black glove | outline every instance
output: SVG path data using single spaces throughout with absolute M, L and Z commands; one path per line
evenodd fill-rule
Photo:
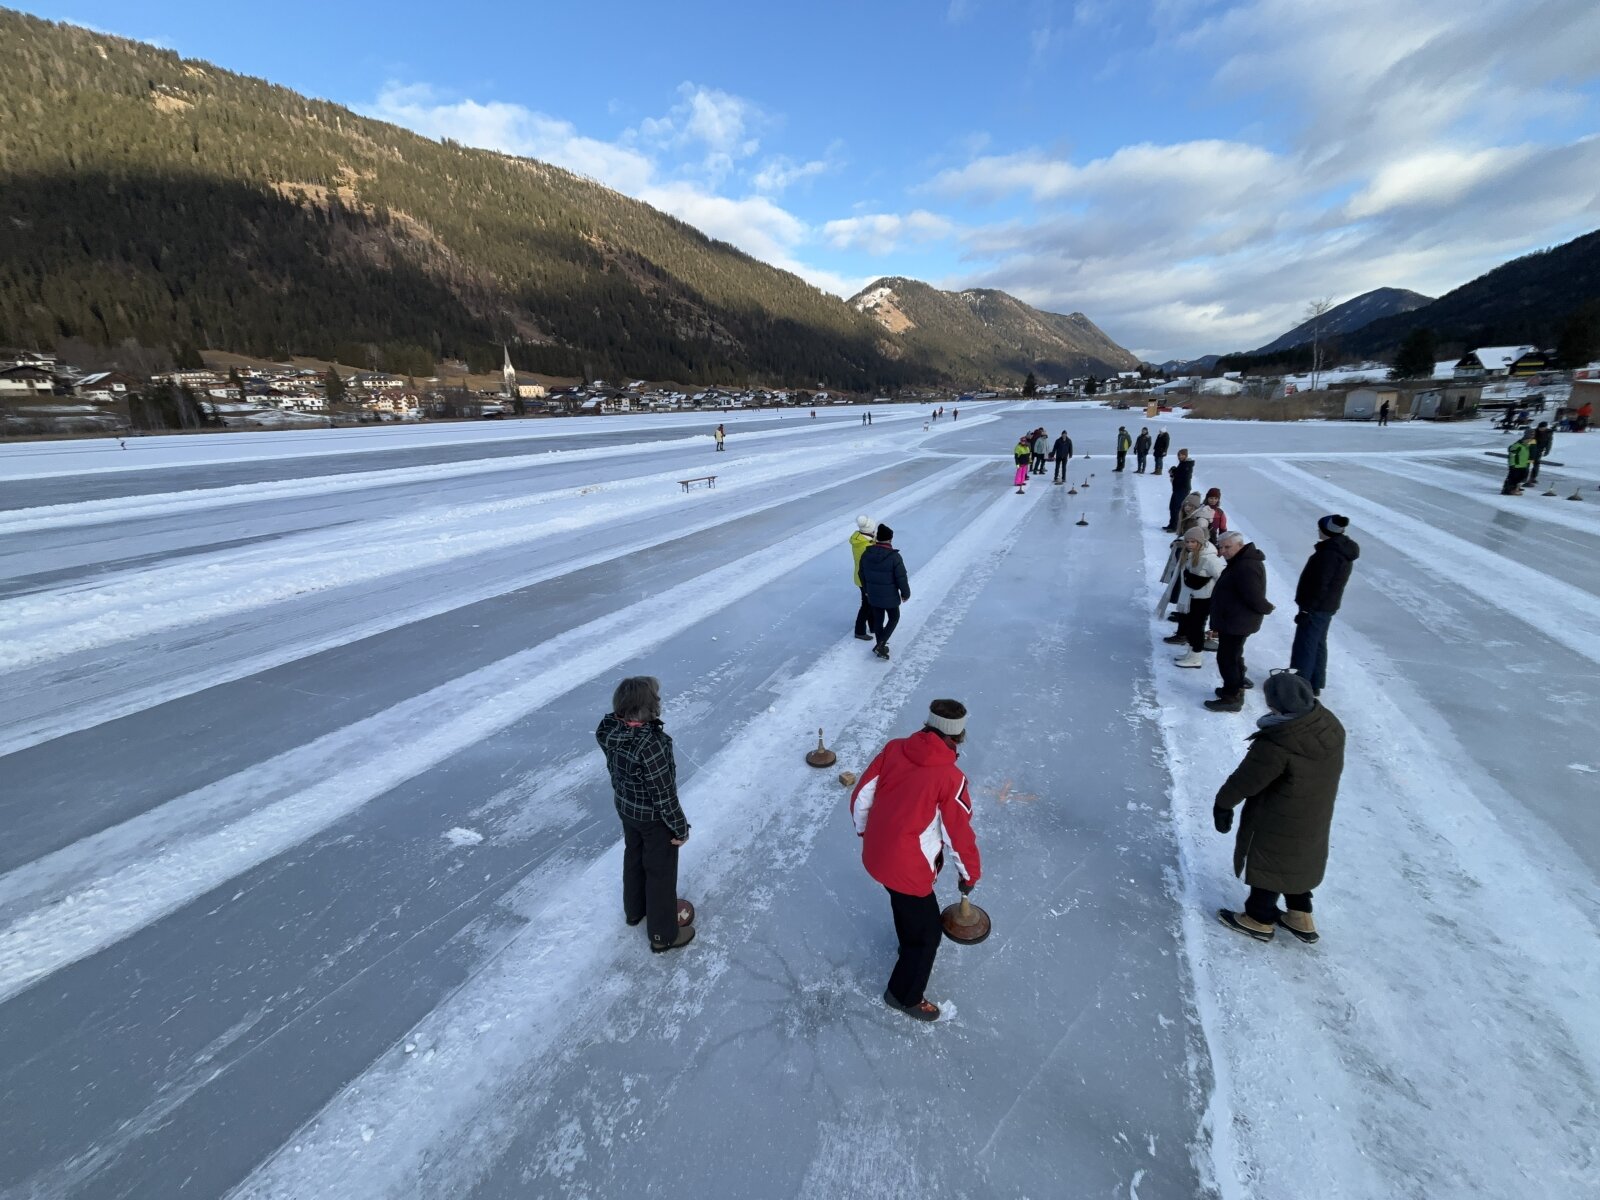
M 1231 831 L 1233 824 L 1233 810 L 1227 807 L 1217 806 L 1213 808 L 1213 821 L 1217 832 L 1225 834 Z
M 1294 618 L 1294 622 L 1297 626 L 1303 623 L 1306 614 L 1304 610 L 1298 610 Z
M 958 880 L 958 891 L 963 895 L 969 895 L 975 885 L 969 881 L 963 878 Z

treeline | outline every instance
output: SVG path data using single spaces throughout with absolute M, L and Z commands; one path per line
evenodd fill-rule
M 339 357 L 359 346 L 358 363 L 407 374 L 428 374 L 439 358 L 463 357 L 477 370 L 498 368 L 502 342 L 518 367 L 559 375 L 628 375 L 742 383 L 757 380 L 868 389 L 930 380 L 937 372 L 925 363 L 891 359 L 879 349 L 875 326 L 835 298 L 648 207 L 571 174 L 524 160 L 437 142 L 163 50 L 0 9 L 0 39 L 8 57 L 0 92 L 0 342 L 46 347 L 71 338 L 106 345 L 223 347 L 259 356 Z

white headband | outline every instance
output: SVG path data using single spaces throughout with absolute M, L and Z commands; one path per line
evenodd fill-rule
M 964 733 L 966 717 L 944 717 L 930 711 L 926 720 L 926 725 L 948 736 L 954 737 Z

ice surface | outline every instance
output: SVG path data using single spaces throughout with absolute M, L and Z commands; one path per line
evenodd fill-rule
M 924 412 L 732 413 L 302 432 L 0 446 L 0 681 L 7 696 L 0 757 L 0 1193 L 36 1196 L 699 1196 L 1588 1197 L 1600 1189 L 1593 1135 L 1600 1098 L 1599 804 L 1593 628 L 1600 611 L 1600 439 L 1560 436 L 1545 479 L 1592 502 L 1497 495 L 1503 435 L 1482 424 L 1366 426 L 1161 420 L 1266 555 L 1277 612 L 1248 650 L 1257 676 L 1287 658 L 1293 581 L 1323 511 L 1346 512 L 1364 553 L 1333 632 L 1328 702 L 1351 732 L 1317 945 L 1245 943 L 1210 915 L 1243 896 L 1208 808 L 1259 712 L 1209 714 L 1210 672 L 1177 671 L 1149 616 L 1166 481 L 1111 471 L 1115 427 L 1147 422 L 1094 404 L 973 405 L 922 432 Z M 966 699 L 991 940 L 942 950 L 931 989 L 945 1019 L 919 1027 L 880 1003 L 894 944 L 884 894 L 863 874 L 835 775 L 803 765 L 819 724 L 844 765 L 857 769 L 885 738 L 911 731 L 936 695 Z M 617 825 L 591 731 L 617 676 L 659 675 L 691 822 L 680 889 L 701 911 L 696 944 L 660 959 L 619 919 Z M 913 586 L 888 665 L 853 640 L 846 537 L 861 511 L 893 520 Z M 1088 491 L 1008 484 L 1014 435 L 1039 424 L 1072 432 Z M 675 480 L 714 469 L 719 487 L 685 496 Z M 729 424 L 729 452 L 708 453 L 716 420 Z

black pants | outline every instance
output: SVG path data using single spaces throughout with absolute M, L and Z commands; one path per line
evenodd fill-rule
M 860 602 L 855 620 L 854 632 L 858 636 L 865 635 L 868 631 L 871 607 L 867 601 L 865 591 L 860 589 Z
M 886 609 L 868 605 L 868 619 L 871 630 L 878 645 L 886 645 L 898 624 L 900 619 L 900 610 L 898 606 Z
M 1042 454 L 1034 453 L 1031 456 L 1031 466 L 1030 473 L 1035 474 L 1043 474 L 1045 469 L 1046 456 Z
M 1176 533 L 1179 514 L 1183 501 L 1186 497 L 1186 493 L 1181 493 L 1175 490 L 1172 494 L 1169 505 L 1169 520 L 1167 528 Z
M 1260 923 L 1270 925 L 1276 924 L 1280 893 L 1252 886 L 1245 904 L 1245 914 Z M 1312 912 L 1312 893 L 1308 891 L 1300 894 L 1282 894 L 1287 910 L 1308 914 Z
M 1145 473 L 1147 465 L 1148 452 L 1138 452 L 1136 455 L 1138 473 Z
M 1389 420 L 1388 412 L 1380 409 L 1378 419 L 1379 428 L 1387 425 Z
M 1242 693 L 1246 670 L 1244 655 L 1244 647 L 1249 635 L 1224 634 L 1219 632 L 1218 639 L 1217 661 L 1225 697 L 1232 698 Z
M 1508 469 L 1508 473 L 1502 488 L 1502 495 L 1510 495 L 1517 489 L 1522 487 L 1527 480 L 1529 467 L 1514 467 Z
M 653 944 L 671 944 L 677 937 L 677 882 L 678 848 L 672 844 L 672 832 L 662 821 L 642 822 L 622 817 L 624 835 L 623 882 L 624 916 L 630 922 L 642 916 L 647 918 L 647 930 Z
M 1124 470 L 1127 451 L 1120 449 L 1116 452 L 1117 460 L 1116 471 L 1120 471 Z
M 1190 597 L 1188 611 L 1179 615 L 1178 633 L 1187 637 L 1190 649 L 1198 654 L 1204 650 L 1206 628 L 1210 607 L 1210 598 Z
M 1064 482 L 1066 478 L 1069 459 L 1058 457 L 1055 463 L 1054 478 L 1055 482 Z
M 935 893 L 917 897 L 887 889 L 890 899 L 899 948 L 897 961 L 886 990 L 903 1006 L 912 1006 L 923 1001 L 942 935 L 941 915 Z
M 1528 484 L 1536 484 L 1538 481 L 1542 455 L 1536 453 L 1532 456 L 1530 472 L 1527 479 Z

